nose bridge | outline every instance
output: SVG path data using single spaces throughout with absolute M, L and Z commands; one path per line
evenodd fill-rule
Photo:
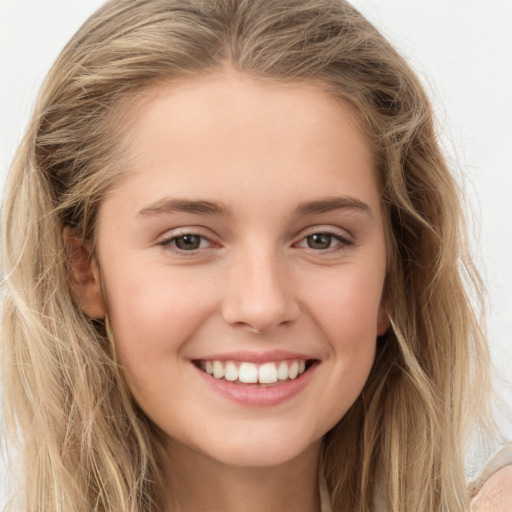
M 290 273 L 282 257 L 273 249 L 261 247 L 246 250 L 239 254 L 231 264 L 223 311 L 224 318 L 228 323 L 248 327 L 257 332 L 261 333 L 269 331 L 280 325 L 293 322 L 297 317 L 299 309 L 293 290 Z

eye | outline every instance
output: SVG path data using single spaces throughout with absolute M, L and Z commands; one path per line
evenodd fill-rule
M 186 233 L 181 235 L 172 237 L 160 242 L 160 245 L 164 247 L 171 247 L 176 249 L 180 251 L 194 251 L 196 250 L 210 247 L 212 244 L 206 237 L 196 234 L 190 233 Z
M 321 233 L 310 235 L 306 238 L 306 242 L 309 248 L 314 249 L 323 250 L 327 249 L 331 247 L 334 240 L 333 235 L 329 234 Z
M 317 233 L 312 233 L 306 236 L 296 244 L 297 247 L 306 248 L 318 251 L 323 251 L 341 249 L 353 243 L 352 241 L 336 233 L 326 232 L 315 232 Z

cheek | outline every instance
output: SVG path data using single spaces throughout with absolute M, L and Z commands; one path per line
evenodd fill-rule
M 108 313 L 114 336 L 118 358 L 128 372 L 134 377 L 162 367 L 165 372 L 164 362 L 167 357 L 177 355 L 181 348 L 215 310 L 217 300 L 215 292 L 208 285 L 207 281 L 199 279 L 188 279 L 183 276 L 170 275 L 169 269 L 161 269 L 157 272 L 131 273 L 129 277 L 111 273 L 106 284 Z
M 316 279 L 315 286 L 309 287 L 308 306 L 310 313 L 331 343 L 341 349 L 355 349 L 361 343 L 368 339 L 375 340 L 377 333 L 377 328 L 384 277 L 384 272 L 369 269 L 364 266 L 354 265 L 350 268 L 342 269 L 334 275 L 328 275 L 321 279 Z

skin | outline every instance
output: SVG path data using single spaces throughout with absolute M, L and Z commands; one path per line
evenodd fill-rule
M 360 131 L 352 107 L 332 98 L 317 85 L 260 81 L 231 71 L 162 85 L 148 91 L 144 103 L 133 112 L 131 127 L 124 140 L 130 165 L 126 175 L 101 204 L 97 229 L 97 252 L 88 269 L 79 257 L 78 297 L 85 312 L 94 317 L 109 316 L 126 381 L 136 401 L 162 432 L 163 460 L 169 485 L 162 510 L 203 511 L 319 511 L 317 476 L 321 437 L 341 419 L 360 393 L 373 364 L 377 335 L 386 329 L 385 308 L 381 300 L 386 269 L 386 248 L 380 199 L 370 147 Z M 238 350 L 260 355 L 276 349 L 304 353 L 316 363 L 305 388 L 284 402 L 269 406 L 244 405 L 231 400 L 208 387 L 192 361 Z M 186 233 L 200 236 L 200 246 L 193 250 L 181 250 Z M 186 207 L 175 201 L 209 201 L 209 208 Z M 311 243 L 314 234 L 324 234 L 323 247 Z
M 472 502 L 471 507 L 471 512 L 510 512 L 512 509 L 512 465 L 508 465 L 498 471 L 490 477 Z

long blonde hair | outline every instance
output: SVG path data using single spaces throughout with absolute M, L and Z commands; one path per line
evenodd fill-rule
M 63 226 L 69 226 L 85 240 L 94 241 L 95 218 L 100 202 L 119 178 L 123 160 L 118 140 L 126 121 L 122 119 L 123 105 L 135 102 L 154 82 L 221 70 L 227 63 L 239 71 L 265 79 L 316 82 L 355 107 L 375 154 L 387 224 L 388 270 L 385 293 L 392 328 L 378 342 L 377 357 L 369 379 L 360 397 L 324 440 L 323 465 L 334 511 L 371 511 L 378 494 L 392 511 L 458 511 L 468 507 L 462 455 L 475 418 L 484 411 L 488 385 L 488 353 L 478 318 L 469 300 L 480 298 L 479 283 L 467 252 L 458 190 L 437 144 L 432 108 L 415 74 L 379 32 L 345 0 L 110 0 L 87 21 L 62 52 L 43 84 L 31 123 L 12 164 L 3 209 L 3 366 L 8 418 L 19 431 L 24 460 L 26 512 L 147 512 L 157 510 L 161 482 L 152 424 L 131 399 L 118 366 L 107 323 L 88 319 L 74 303 L 69 264 L 62 238 Z

